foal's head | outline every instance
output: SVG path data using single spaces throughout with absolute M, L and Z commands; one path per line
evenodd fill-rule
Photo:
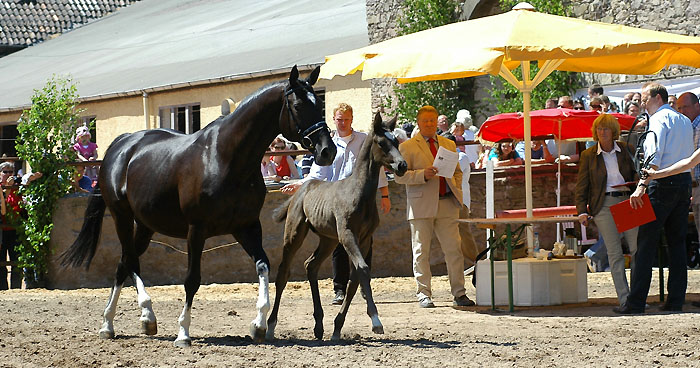
M 390 171 L 399 176 L 403 176 L 407 169 L 407 164 L 398 149 L 399 142 L 393 133 L 396 124 L 397 116 L 387 122 L 383 122 L 380 113 L 376 113 L 371 134 L 374 144 L 372 148 L 372 154 L 375 161 L 379 162 Z
M 307 79 L 299 79 L 299 73 L 295 65 L 290 74 L 289 83 L 284 92 L 285 107 L 282 114 L 287 114 L 287 119 L 281 119 L 283 135 L 289 140 L 301 142 L 302 146 L 313 153 L 316 163 L 322 166 L 331 164 L 336 154 L 336 147 L 331 138 L 329 129 L 322 114 L 322 102 L 315 93 L 312 86 L 317 80 L 320 71 L 320 67 L 315 68 Z

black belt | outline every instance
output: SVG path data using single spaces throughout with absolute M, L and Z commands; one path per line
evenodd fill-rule
M 629 192 L 627 191 L 616 191 L 612 192 L 606 192 L 605 194 L 606 196 L 617 197 L 629 195 Z

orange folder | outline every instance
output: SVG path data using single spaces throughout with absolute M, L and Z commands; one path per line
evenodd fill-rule
M 633 209 L 630 204 L 630 200 L 624 201 L 610 207 L 610 210 L 616 225 L 617 229 L 620 233 L 655 220 L 656 218 L 655 214 L 647 194 L 642 195 L 643 205 L 641 208 Z

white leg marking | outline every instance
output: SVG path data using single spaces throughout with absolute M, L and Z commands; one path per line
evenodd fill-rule
M 134 272 L 133 277 L 135 281 L 138 297 L 138 303 L 142 310 L 140 320 L 142 327 L 142 333 L 149 335 L 155 335 L 157 332 L 157 324 L 155 314 L 152 307 L 152 302 L 150 297 L 146 291 L 142 279 Z
M 251 335 L 255 341 L 262 342 L 266 336 L 267 326 L 267 314 L 270 308 L 269 289 L 269 272 L 266 266 L 259 276 L 259 290 L 258 300 L 256 304 L 256 307 L 258 311 L 257 317 L 251 322 Z
M 179 329 L 178 336 L 174 343 L 178 347 L 184 347 L 191 346 L 191 341 L 189 333 L 189 329 L 191 321 L 191 311 L 186 304 L 181 314 L 178 319 L 179 325 Z
M 372 324 L 372 331 L 375 333 L 380 334 L 384 334 L 383 326 L 379 319 L 378 315 L 373 315 L 375 316 L 371 316 Z
M 122 285 L 117 286 L 112 287 L 109 300 L 103 314 L 103 322 L 101 327 L 99 331 L 99 336 L 102 338 L 107 338 L 111 339 L 115 337 L 114 331 L 114 327 L 113 323 L 116 312 L 117 303 L 119 298 L 122 287 Z

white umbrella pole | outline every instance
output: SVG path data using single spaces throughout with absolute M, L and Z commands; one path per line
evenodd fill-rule
M 557 207 L 561 206 L 560 196 L 561 192 L 561 161 L 562 160 L 558 159 L 557 186 L 556 194 L 557 200 Z M 561 133 L 561 127 L 562 123 L 560 118 L 558 127 L 559 129 L 559 133 L 556 140 L 557 144 L 557 152 L 558 158 L 560 155 L 560 149 L 561 139 L 560 141 Z M 557 241 L 561 241 L 561 225 L 556 223 L 557 233 Z
M 531 161 L 532 152 L 531 149 L 531 121 L 530 117 L 531 103 L 530 67 L 529 61 L 521 62 L 523 77 L 523 86 L 522 90 L 523 94 L 524 132 L 525 158 L 525 172 L 526 218 L 533 218 L 532 184 Z M 532 226 L 527 226 L 527 243 L 529 250 L 534 243 L 534 235 Z

